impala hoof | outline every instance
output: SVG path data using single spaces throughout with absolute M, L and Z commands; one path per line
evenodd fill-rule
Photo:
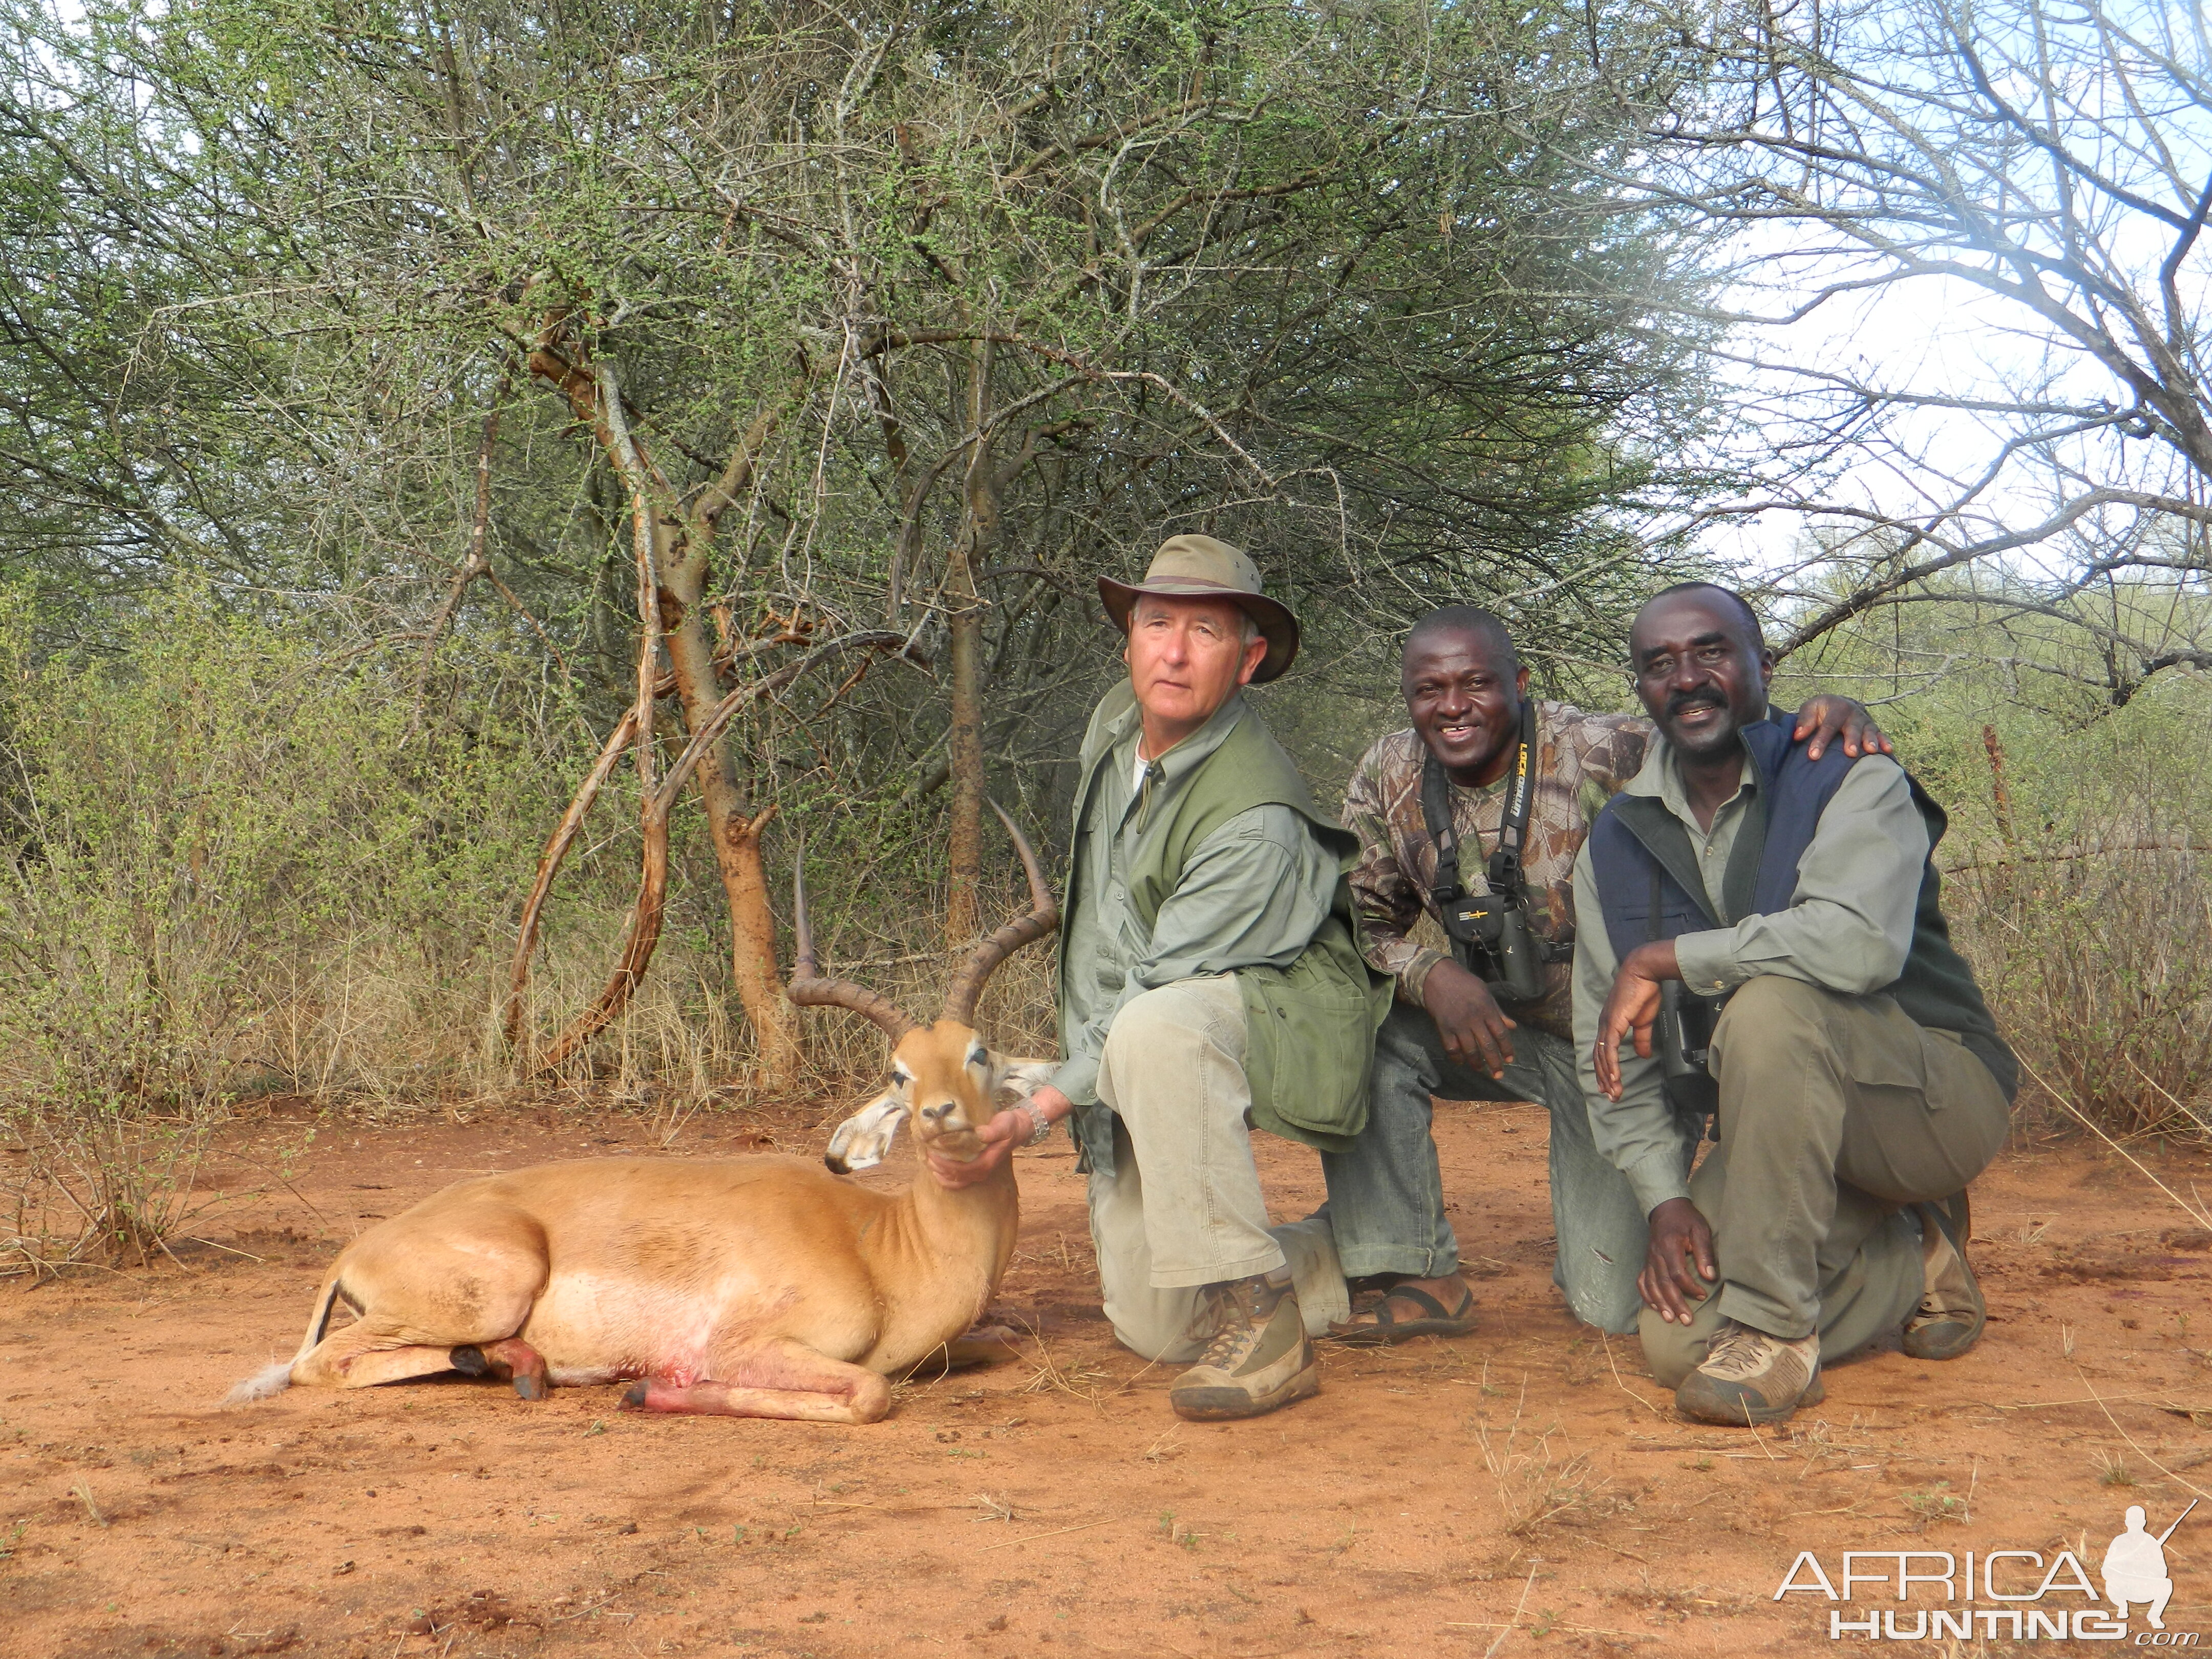
M 449 1362 L 453 1370 L 471 1378 L 481 1378 L 489 1374 L 490 1365 L 479 1346 L 473 1345 L 453 1346 L 449 1354 Z
M 541 1376 L 518 1372 L 512 1382 L 516 1394 L 525 1401 L 539 1401 L 548 1397 L 550 1390 L 547 1380 Z
M 627 1388 L 618 1400 L 618 1408 L 626 1411 L 641 1410 L 645 1408 L 649 1391 L 647 1380 L 641 1378 Z

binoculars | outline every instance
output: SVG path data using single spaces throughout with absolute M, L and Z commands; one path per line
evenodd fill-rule
M 1679 1107 L 1709 1114 L 1717 1109 L 1717 1085 L 1709 1069 L 1710 1048 L 1721 1004 L 1692 994 L 1678 980 L 1661 983 L 1661 1004 L 1654 1024 L 1653 1049 L 1660 1062 L 1666 1091 Z
M 1441 914 L 1447 933 L 1462 950 L 1456 953 L 1463 963 L 1512 1000 L 1526 1003 L 1541 999 L 1547 988 L 1542 956 L 1517 896 L 1487 891 L 1466 895 L 1442 908 Z

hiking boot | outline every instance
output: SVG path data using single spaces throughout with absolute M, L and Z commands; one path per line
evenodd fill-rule
M 1964 1194 L 1948 1204 L 1924 1203 L 1917 1205 L 1923 1232 L 1924 1293 L 1917 1310 L 1905 1323 L 1900 1343 L 1904 1353 L 1917 1359 L 1940 1361 L 1960 1358 L 1975 1345 L 1986 1323 L 1986 1304 L 1964 1249 Z
M 1200 1317 L 1211 1321 L 1214 1334 L 1196 1364 L 1174 1381 L 1168 1398 L 1178 1416 L 1198 1421 L 1227 1420 L 1259 1416 L 1318 1392 L 1318 1362 L 1307 1334 L 1297 1296 L 1288 1282 L 1275 1285 L 1264 1275 L 1208 1286 Z
M 1685 1415 L 1698 1420 L 1735 1426 L 1778 1422 L 1788 1419 L 1799 1407 L 1819 1404 L 1826 1396 L 1820 1376 L 1818 1334 L 1792 1341 L 1778 1338 L 1725 1318 L 1711 1342 L 1706 1360 L 1683 1381 L 1675 1394 L 1676 1407 Z

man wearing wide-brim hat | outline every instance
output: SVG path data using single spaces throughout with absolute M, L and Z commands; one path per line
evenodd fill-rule
M 1195 1363 L 1170 1385 L 1174 1409 L 1197 1420 L 1255 1416 L 1315 1393 L 1319 1376 L 1310 1336 L 1349 1310 L 1325 1223 L 1270 1226 L 1249 1136 L 1252 1126 L 1325 1151 L 1346 1152 L 1365 1122 L 1374 1031 L 1389 1006 L 1390 981 L 1368 969 L 1357 947 L 1346 873 L 1358 842 L 1316 809 L 1296 767 L 1240 690 L 1280 677 L 1297 653 L 1298 626 L 1239 550 L 1207 536 L 1184 534 L 1162 545 L 1141 582 L 1099 581 L 1104 607 L 1124 632 L 1130 673 L 1095 710 L 1080 754 L 1060 981 L 1060 1066 L 1050 1083 L 984 1130 L 991 1149 L 972 1164 L 937 1164 L 940 1179 L 964 1185 L 1071 1113 L 1090 1180 L 1089 1210 L 1107 1313 L 1121 1341 L 1150 1358 Z

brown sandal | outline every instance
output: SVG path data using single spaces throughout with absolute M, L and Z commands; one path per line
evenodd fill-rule
M 1348 1346 L 1393 1346 L 1420 1335 L 1461 1336 L 1473 1333 L 1478 1322 L 1473 1291 L 1461 1280 L 1462 1297 L 1458 1309 L 1449 1311 L 1436 1296 L 1407 1283 L 1379 1291 L 1374 1303 L 1358 1310 L 1352 1321 L 1330 1322 L 1329 1337 Z M 1390 1303 L 1401 1299 L 1420 1310 L 1418 1317 L 1402 1320 L 1392 1315 Z

